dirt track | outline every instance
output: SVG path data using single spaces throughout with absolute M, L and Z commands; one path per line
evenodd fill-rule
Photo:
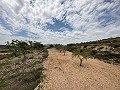
M 49 55 L 48 60 L 44 62 L 44 66 L 48 69 L 44 72 L 48 75 L 47 76 L 45 83 L 45 90 L 120 90 L 120 66 L 112 65 L 108 64 L 98 60 L 92 59 L 90 59 L 83 61 L 83 67 L 80 67 L 79 64 L 79 60 L 76 58 L 75 57 L 72 61 L 71 53 L 69 52 L 68 51 L 64 57 L 63 53 L 59 53 L 56 49 L 49 49 Z

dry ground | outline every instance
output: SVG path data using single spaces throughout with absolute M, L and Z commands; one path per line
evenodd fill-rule
M 83 61 L 83 65 L 81 68 L 79 65 L 79 60 L 76 58 L 75 57 L 72 61 L 72 57 L 70 52 L 67 52 L 65 56 L 61 53 L 55 49 L 49 49 L 49 55 L 48 60 L 44 62 L 44 67 L 48 69 L 44 72 L 47 74 L 47 77 L 45 81 L 45 90 L 120 90 L 120 66 L 118 65 L 114 65 L 105 63 L 101 61 L 94 59 L 90 59 Z

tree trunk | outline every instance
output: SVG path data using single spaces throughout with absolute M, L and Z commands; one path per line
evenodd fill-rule
M 80 66 L 82 66 L 82 61 L 84 60 L 80 58 Z
M 64 50 L 64 54 L 65 56 L 65 52 Z
M 63 50 L 60 50 L 60 54 L 62 51 Z

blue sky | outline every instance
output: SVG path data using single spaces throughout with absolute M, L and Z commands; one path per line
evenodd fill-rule
M 47 29 L 49 29 L 54 32 L 63 32 L 64 30 L 64 28 L 69 30 L 70 32 L 72 29 L 72 27 L 68 24 L 64 22 L 61 20 L 53 19 L 54 24 L 52 24 L 46 23 L 48 24 L 44 27 Z
M 6 29 L 11 30 L 12 28 L 9 23 L 7 23 L 4 19 L 0 18 L 0 25 Z
M 51 44 L 58 43 L 62 44 L 73 43 L 78 43 L 86 41 L 96 40 L 105 38 L 114 37 L 119 37 L 120 35 L 120 0 L 0 0 L 0 44 L 5 44 L 6 41 L 9 41 L 13 39 L 26 40 L 34 40 L 39 41 L 45 44 Z

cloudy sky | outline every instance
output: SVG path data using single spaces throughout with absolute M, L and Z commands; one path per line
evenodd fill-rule
M 68 43 L 76 43 L 86 41 L 96 40 L 105 38 L 114 37 L 119 37 L 120 35 L 120 0 L 0 0 L 0 44 L 4 44 L 5 42 L 13 39 L 26 40 L 34 40 L 39 41 L 46 44 L 55 43 L 67 44 Z

